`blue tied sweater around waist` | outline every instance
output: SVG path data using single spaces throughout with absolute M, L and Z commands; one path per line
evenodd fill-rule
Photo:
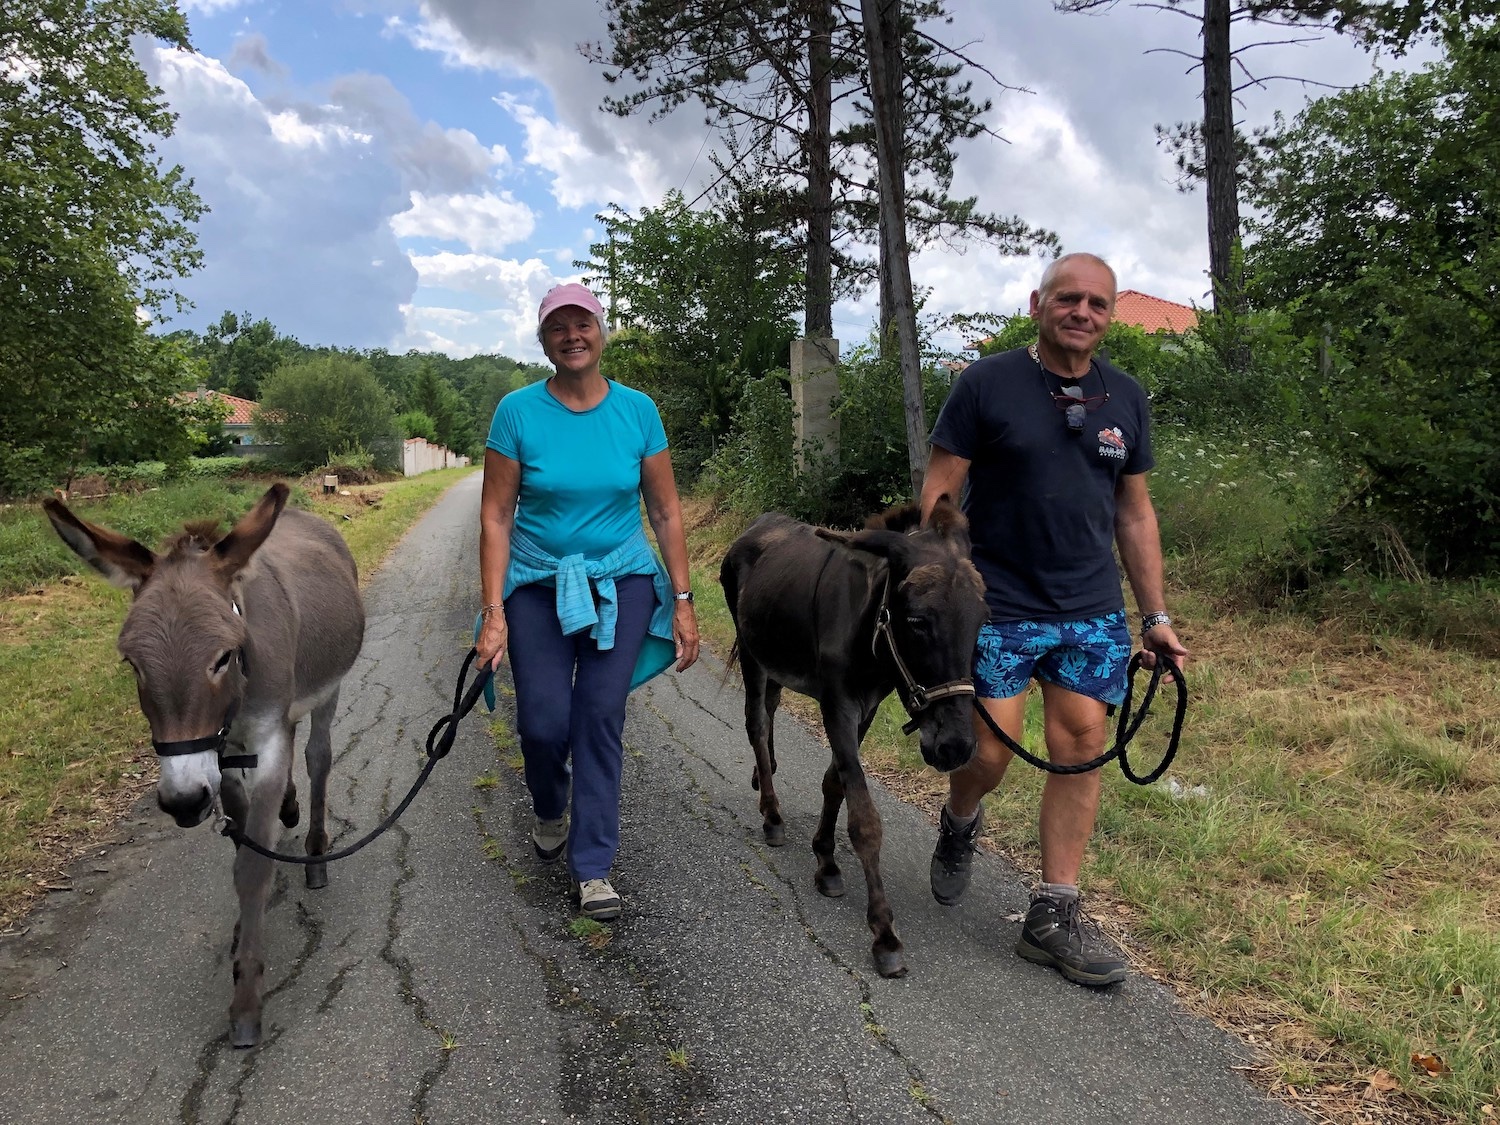
M 632 690 L 669 668 L 675 660 L 676 646 L 672 628 L 675 605 L 670 578 L 641 528 L 631 539 L 605 556 L 591 560 L 579 553 L 556 559 L 524 534 L 512 528 L 510 560 L 501 597 L 508 599 L 516 587 L 538 582 L 555 584 L 558 618 L 564 635 L 574 635 L 586 630 L 602 651 L 614 647 L 618 608 L 616 579 L 633 575 L 649 575 L 653 580 L 656 605 L 629 684 Z M 485 689 L 486 702 L 491 712 L 496 708 L 493 681 Z M 482 614 L 475 622 L 476 640 L 482 623 Z

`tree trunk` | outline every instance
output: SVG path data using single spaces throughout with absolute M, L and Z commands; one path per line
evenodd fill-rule
M 879 46 L 885 65 L 881 74 L 887 105 L 896 107 L 895 157 L 904 172 L 905 160 L 902 42 L 898 5 L 893 5 L 890 11 L 883 11 L 881 17 L 881 41 Z M 882 358 L 886 358 L 898 352 L 898 343 L 892 330 L 895 317 L 896 300 L 891 264 L 893 250 L 888 241 L 886 225 L 882 223 L 880 228 L 878 281 L 879 285 L 879 345 Z M 872 69 L 870 80 L 873 87 L 876 71 Z
M 808 197 L 805 335 L 811 338 L 832 337 L 832 215 L 831 122 L 832 102 L 831 53 L 834 22 L 832 0 L 814 0 L 811 11 L 809 48 L 810 80 L 807 141 Z
M 1231 60 L 1231 0 L 1205 0 L 1203 22 L 1203 125 L 1210 274 L 1215 312 L 1239 311 L 1241 300 L 1240 286 L 1233 267 L 1233 249 L 1239 235 L 1237 155 L 1235 147 Z
M 900 32 L 900 0 L 861 0 L 873 109 L 876 126 L 880 208 L 881 243 L 887 254 L 892 298 L 892 314 L 899 342 L 903 387 L 903 398 L 913 498 L 919 496 L 927 462 L 927 432 L 922 392 L 922 379 L 905 222 L 904 169 L 901 159 L 901 106 L 889 70 L 890 56 L 886 45 L 893 37 L 899 54 Z

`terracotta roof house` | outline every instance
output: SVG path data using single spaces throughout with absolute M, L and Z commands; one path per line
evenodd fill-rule
M 1149 333 L 1161 331 L 1182 333 L 1196 326 L 1199 313 L 1191 307 L 1130 289 L 1118 292 L 1113 320 L 1139 327 Z
M 1160 298 L 1131 289 L 1118 292 L 1112 321 L 1138 327 L 1148 333 L 1167 332 L 1179 334 L 1197 326 L 1198 311 L 1190 306 Z M 967 345 L 967 350 L 981 350 L 993 338 L 987 337 Z M 959 363 L 954 370 L 961 370 L 967 364 Z M 1025 309 L 1017 311 L 1018 316 L 1024 315 Z
M 187 397 L 199 400 L 207 398 L 226 403 L 230 410 L 223 423 L 223 432 L 234 446 L 247 447 L 256 444 L 252 426 L 252 413 L 258 404 L 252 401 L 200 386 L 195 391 L 189 392 Z

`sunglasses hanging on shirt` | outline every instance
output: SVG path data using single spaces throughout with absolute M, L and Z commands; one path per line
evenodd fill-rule
M 1063 411 L 1068 432 L 1075 435 L 1081 434 L 1085 428 L 1087 414 L 1093 412 L 1110 399 L 1102 369 L 1091 360 L 1090 370 L 1098 373 L 1102 390 L 1101 394 L 1086 397 L 1082 387 L 1078 382 L 1062 384 L 1060 393 L 1052 392 L 1047 380 L 1047 371 L 1040 358 L 1036 345 L 1028 345 L 1028 353 L 1036 363 L 1055 406 Z

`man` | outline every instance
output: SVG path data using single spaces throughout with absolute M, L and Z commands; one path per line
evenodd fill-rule
M 1068 254 L 1050 263 L 1029 303 L 1039 338 L 1032 346 L 980 359 L 958 377 L 934 429 L 922 500 L 924 518 L 941 495 L 957 496 L 967 476 L 969 487 L 963 506 L 971 525 L 974 561 L 984 579 L 991 618 L 981 632 L 975 659 L 975 689 L 990 717 L 1013 739 L 1021 739 L 1027 685 L 1033 676 L 1041 683 L 1047 750 L 1054 764 L 1080 764 L 1102 753 L 1110 736 L 1108 714 L 1124 699 L 1131 638 L 1113 549 L 1116 545 L 1140 612 L 1145 664 L 1163 658 L 1178 666 L 1186 654 L 1165 611 L 1160 537 L 1144 474 L 1153 466 L 1147 400 L 1134 379 L 1095 356 L 1114 309 L 1117 285 L 1113 269 L 1093 254 Z M 1075 983 L 1101 987 L 1125 979 L 1126 965 L 1116 955 L 1093 948 L 1081 925 L 1078 874 L 1097 813 L 1101 788 L 1100 770 L 1047 777 L 1040 812 L 1041 877 L 1015 950 L 1021 957 L 1056 968 Z M 944 906 L 958 903 L 968 885 L 974 844 L 982 829 L 982 798 L 998 785 L 1012 756 L 976 714 L 977 748 L 971 763 L 953 773 L 930 871 L 933 894 Z

